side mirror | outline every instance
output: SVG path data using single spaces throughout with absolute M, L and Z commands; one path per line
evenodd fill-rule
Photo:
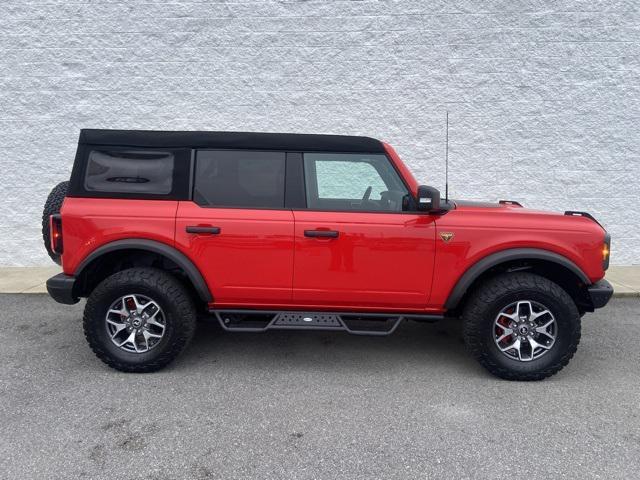
M 427 212 L 440 210 L 440 192 L 435 188 L 428 186 L 422 185 L 418 187 L 417 194 L 417 207 L 418 211 L 423 211 Z

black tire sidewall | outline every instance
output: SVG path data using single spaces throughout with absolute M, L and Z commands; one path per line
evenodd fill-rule
M 162 289 L 155 288 L 142 282 L 120 280 L 125 277 L 121 275 L 117 282 L 112 278 L 108 278 L 93 291 L 88 300 L 85 310 L 85 334 L 94 351 L 104 361 L 118 369 L 135 371 L 140 370 L 155 370 L 167 364 L 181 352 L 190 339 L 195 325 L 195 316 L 193 312 L 179 311 L 176 307 L 174 298 Z M 165 329 L 164 336 L 157 345 L 147 352 L 141 353 L 128 352 L 118 347 L 111 341 L 106 324 L 106 313 L 113 303 L 119 298 L 129 294 L 138 294 L 149 298 L 158 303 L 164 315 L 165 321 Z M 169 275 L 159 270 L 160 275 Z
M 562 359 L 575 343 L 576 322 L 579 322 L 579 317 L 576 318 L 576 313 L 566 303 L 552 295 L 536 290 L 523 290 L 516 292 L 511 292 L 497 298 L 487 307 L 484 317 L 483 331 L 480 338 L 483 343 L 483 347 L 492 361 L 500 368 L 526 373 L 550 369 Z M 531 361 L 524 362 L 509 358 L 499 350 L 494 340 L 494 321 L 501 310 L 510 304 L 521 300 L 530 300 L 543 305 L 550 310 L 556 321 L 557 331 L 555 343 L 549 351 L 540 357 Z
M 503 379 L 527 381 L 541 380 L 555 374 L 566 366 L 575 353 L 580 340 L 581 332 L 580 316 L 575 303 L 570 295 L 557 284 L 545 277 L 529 272 L 502 273 L 486 280 L 478 288 L 471 292 L 463 310 L 463 334 L 468 350 L 491 373 Z M 510 358 L 500 351 L 494 340 L 494 321 L 502 309 L 515 302 L 528 300 L 536 302 L 550 310 L 556 320 L 557 330 L 556 340 L 551 350 L 534 360 L 525 362 Z

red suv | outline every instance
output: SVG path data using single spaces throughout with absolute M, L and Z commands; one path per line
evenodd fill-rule
M 85 296 L 84 333 L 95 354 L 110 366 L 123 371 L 146 372 L 162 368 L 181 352 L 194 334 L 197 314 L 211 315 L 226 331 L 253 332 L 275 329 L 340 330 L 355 334 L 384 335 L 392 333 L 404 320 L 429 321 L 462 316 L 464 338 L 471 353 L 493 374 L 507 379 L 536 380 L 554 374 L 570 361 L 579 343 L 581 315 L 607 304 L 613 289 L 603 278 L 609 262 L 609 235 L 593 217 L 583 212 L 552 213 L 526 209 L 516 202 L 485 203 L 441 200 L 437 189 L 420 185 L 388 144 L 368 137 L 224 132 L 175 132 L 82 130 L 70 180 L 54 188 L 45 206 L 42 231 L 51 257 L 62 263 L 63 272 L 47 281 L 48 292 L 58 302 L 72 304 Z

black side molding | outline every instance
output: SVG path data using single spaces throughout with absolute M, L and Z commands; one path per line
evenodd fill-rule
M 566 268 L 576 275 L 584 285 L 590 285 L 591 282 L 587 276 L 577 265 L 567 258 L 553 252 L 545 250 L 530 248 L 519 248 L 501 251 L 483 258 L 470 267 L 460 278 L 450 294 L 445 304 L 445 308 L 450 310 L 456 307 L 462 299 L 467 290 L 479 276 L 491 268 L 495 266 L 508 261 L 532 259 L 549 261 L 560 265 Z
M 160 242 L 144 239 L 126 239 L 112 242 L 98 248 L 88 255 L 75 271 L 74 275 L 77 279 L 86 267 L 93 261 L 103 255 L 114 251 L 130 249 L 144 250 L 162 255 L 174 262 L 185 272 L 202 300 L 208 303 L 214 300 L 203 277 L 198 269 L 190 259 L 176 249 Z
M 76 280 L 75 277 L 60 273 L 48 279 L 46 283 L 47 290 L 49 294 L 56 302 L 64 304 L 75 304 L 80 300 L 73 292 Z

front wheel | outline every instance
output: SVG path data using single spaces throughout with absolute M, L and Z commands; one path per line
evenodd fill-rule
M 463 333 L 466 345 L 475 358 L 494 375 L 509 380 L 541 380 L 554 374 L 566 366 L 576 351 L 580 338 L 580 315 L 573 300 L 560 286 L 545 278 L 531 273 L 509 273 L 492 278 L 472 294 L 463 311 Z
M 161 369 L 177 357 L 192 338 L 196 323 L 196 311 L 190 296 L 183 285 L 169 273 L 153 268 L 131 268 L 113 274 L 100 283 L 89 296 L 85 309 L 83 323 L 85 335 L 92 350 L 105 363 L 115 369 L 127 372 L 149 372 Z

